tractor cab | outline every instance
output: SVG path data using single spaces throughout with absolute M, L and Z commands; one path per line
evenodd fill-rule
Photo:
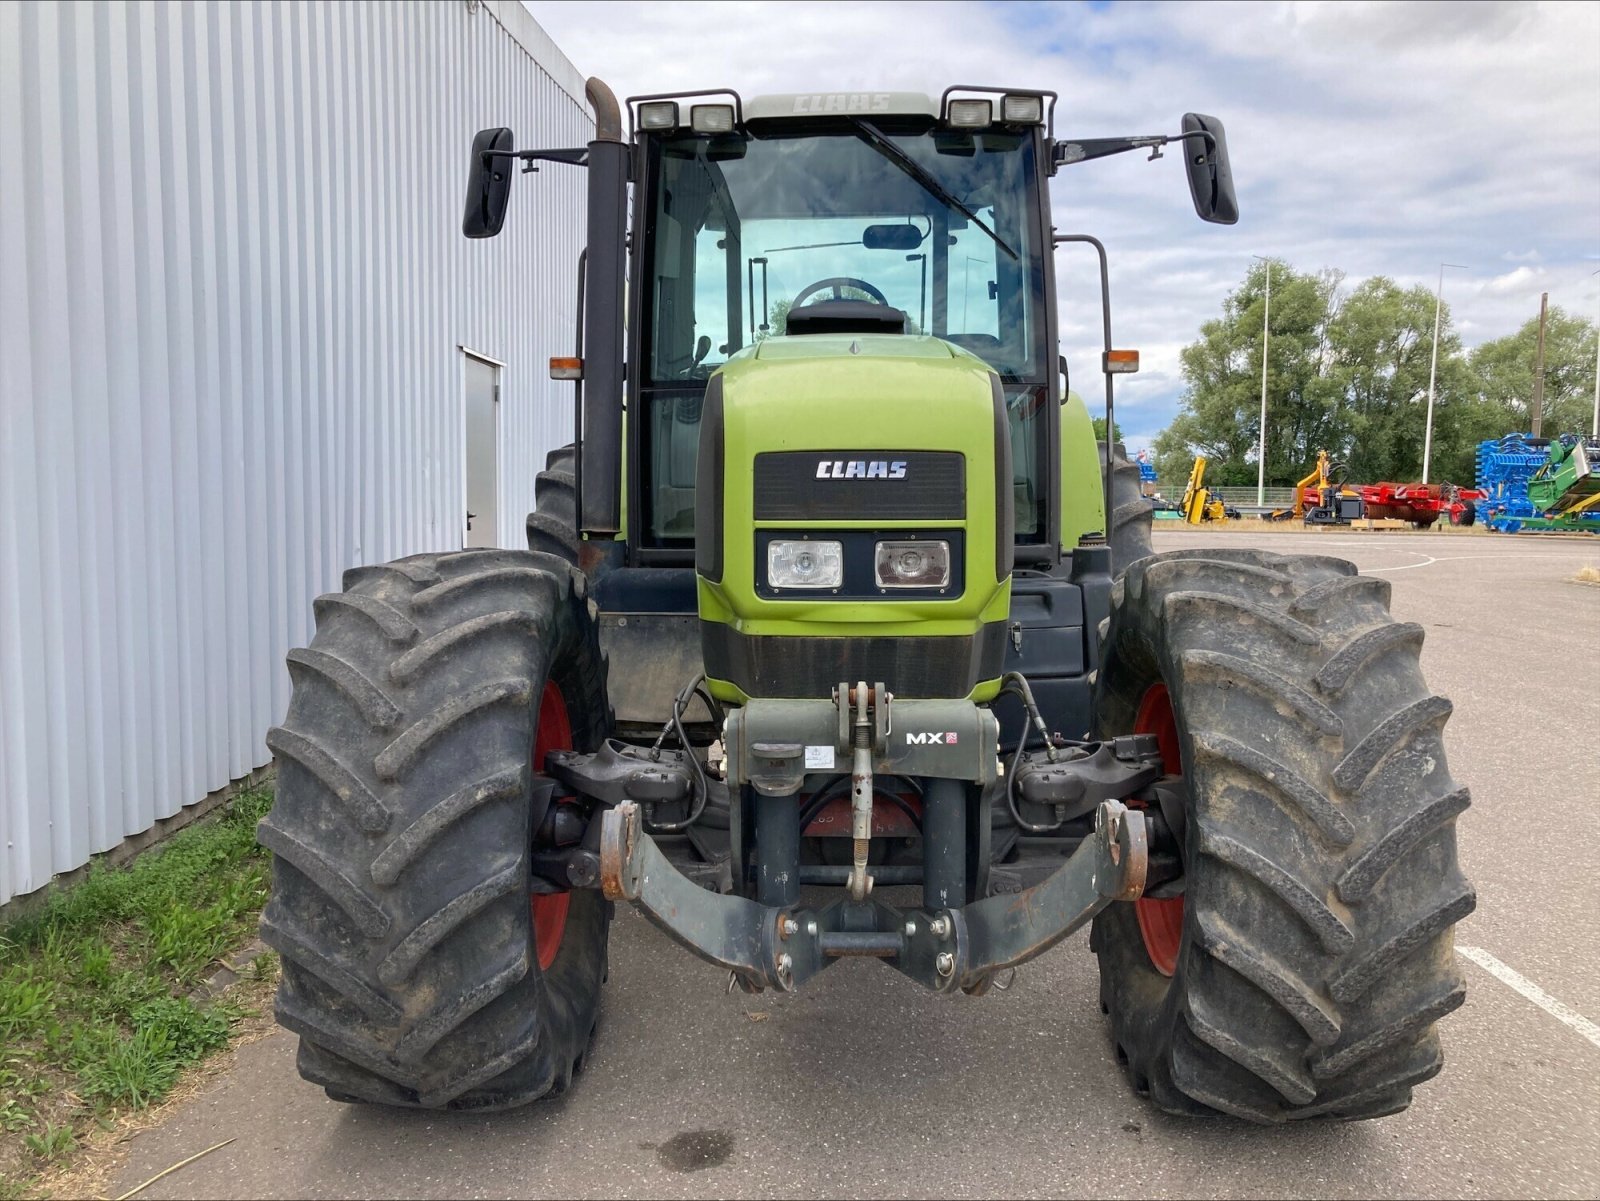
M 496 232 L 504 214 L 511 159 L 583 162 L 590 175 L 590 242 L 582 267 L 582 360 L 562 360 L 563 377 L 580 376 L 574 448 L 553 468 L 548 491 L 570 488 L 570 512 L 530 514 L 530 545 L 574 557 L 592 580 L 611 656 L 654 665 L 617 704 L 618 720 L 644 733 L 687 679 L 703 670 L 712 695 L 726 701 L 881 670 L 947 696 L 994 695 L 1004 666 L 1020 667 L 1026 639 L 1050 724 L 1082 734 L 1088 727 L 1093 628 L 1110 594 L 1109 463 L 1102 474 L 1086 406 L 1066 389 L 1057 343 L 1056 242 L 1082 241 L 1094 239 L 1056 236 L 1050 218 L 1049 179 L 1065 166 L 1130 149 L 1182 145 L 1196 207 L 1208 221 L 1236 218 L 1221 123 L 1191 114 L 1175 136 L 1057 141 L 1054 92 L 952 87 L 937 98 L 913 93 L 806 93 L 745 99 L 731 90 L 637 97 L 616 109 L 608 90 L 593 91 L 598 136 L 585 150 L 512 151 L 509 130 L 485 130 L 476 141 L 465 228 L 470 237 Z M 920 539 L 950 563 L 937 584 L 886 581 L 870 561 Z M 899 463 L 902 477 L 831 482 L 822 464 Z M 771 573 L 797 556 L 827 566 L 813 581 L 780 583 Z M 1137 367 L 1112 349 L 1105 315 L 1108 407 L 1111 373 Z M 906 672 L 931 653 L 957 670 Z M 1014 699 L 1002 716 L 1022 718 Z
M 1174 135 L 1057 140 L 1054 92 L 959 86 L 934 97 L 902 92 L 801 93 L 745 99 L 730 89 L 631 98 L 620 108 L 604 83 L 590 81 L 598 135 L 585 149 L 515 150 L 510 129 L 485 129 L 474 142 L 464 230 L 468 237 L 494 236 L 504 222 L 513 163 L 564 162 L 588 167 L 590 242 L 581 264 L 580 358 L 561 359 L 560 378 L 582 378 L 576 431 L 577 523 L 587 568 L 686 565 L 692 560 L 691 478 L 698 445 L 699 398 L 718 369 L 773 338 L 828 332 L 937 338 L 982 360 L 1004 388 L 1012 460 L 1017 562 L 1031 568 L 1054 569 L 1083 533 L 1104 531 L 1105 513 L 1091 511 L 1100 488 L 1070 451 L 1063 481 L 1062 427 L 1089 428 L 1081 405 L 1066 398 L 1058 347 L 1054 249 L 1062 241 L 1087 242 L 1104 254 L 1092 237 L 1055 234 L 1050 215 L 1048 180 L 1064 167 L 1127 151 L 1180 147 L 1196 211 L 1205 220 L 1229 224 L 1238 218 L 1221 122 L 1190 113 Z M 1136 358 L 1112 360 L 1106 310 L 1106 372 L 1136 370 Z
M 635 204 L 638 354 L 640 503 L 632 534 L 640 551 L 687 548 L 693 540 L 690 473 L 699 440 L 699 407 L 684 399 L 702 393 L 713 372 L 775 338 L 821 334 L 938 339 L 983 361 L 1005 388 L 1019 542 L 1042 549 L 1050 540 L 1047 456 L 1053 433 L 1046 401 L 1059 401 L 1058 376 L 1048 365 L 1055 320 L 1046 196 L 1045 96 L 1011 95 L 1004 123 L 987 98 L 969 107 L 966 126 L 952 127 L 928 96 L 884 93 L 846 97 L 779 96 L 726 104 L 650 101 L 640 103 Z M 862 420 L 878 417 L 871 396 L 860 396 Z

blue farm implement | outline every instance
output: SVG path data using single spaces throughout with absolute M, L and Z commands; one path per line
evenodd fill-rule
M 1478 485 L 1487 494 L 1479 509 L 1490 529 L 1504 533 L 1558 531 L 1600 533 L 1600 440 L 1571 435 L 1551 440 L 1514 434 L 1480 443 L 1477 456 Z

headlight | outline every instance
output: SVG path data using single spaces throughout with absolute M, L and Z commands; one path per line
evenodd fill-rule
M 875 573 L 878 586 L 886 588 L 930 588 L 948 586 L 951 576 L 950 545 L 948 541 L 883 541 L 876 544 Z
M 843 547 L 840 541 L 774 540 L 767 545 L 767 583 L 773 588 L 803 588 L 818 589 L 840 587 L 843 581 Z

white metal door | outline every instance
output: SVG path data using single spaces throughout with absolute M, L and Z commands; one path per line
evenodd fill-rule
M 466 505 L 464 546 L 469 547 L 490 547 L 498 545 L 497 538 L 499 391 L 499 367 L 469 355 L 464 360 L 465 454 Z

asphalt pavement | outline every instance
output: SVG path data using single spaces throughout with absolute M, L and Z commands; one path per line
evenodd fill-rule
M 1397 532 L 1244 535 L 1162 530 L 1157 550 L 1214 543 L 1342 556 L 1393 581 L 1395 617 L 1425 625 L 1424 669 L 1433 688 L 1456 703 L 1445 737 L 1453 774 L 1472 788 L 1473 804 L 1460 820 L 1461 860 L 1478 889 L 1479 907 L 1457 931 L 1469 999 L 1441 1024 L 1446 1066 L 1406 1113 L 1370 1123 L 1259 1128 L 1229 1119 L 1171 1120 L 1135 1098 L 1114 1062 L 1097 1002 L 1095 965 L 1083 931 L 1023 970 L 1008 993 L 940 999 L 873 961 L 845 961 L 793 996 L 724 994 L 725 974 L 679 950 L 630 911 L 618 913 L 601 1026 L 588 1071 L 565 1098 L 506 1114 L 468 1117 L 337 1105 L 295 1074 L 295 1038 L 283 1031 L 240 1049 L 234 1069 L 131 1143 L 111 1196 L 230 1136 L 238 1140 L 157 1182 L 140 1197 L 696 1197 L 700 1196 L 1589 1197 L 1600 1195 L 1600 964 L 1595 948 L 1600 892 L 1591 856 L 1600 778 L 1599 587 L 1571 582 L 1582 565 L 1600 566 L 1600 540 Z

